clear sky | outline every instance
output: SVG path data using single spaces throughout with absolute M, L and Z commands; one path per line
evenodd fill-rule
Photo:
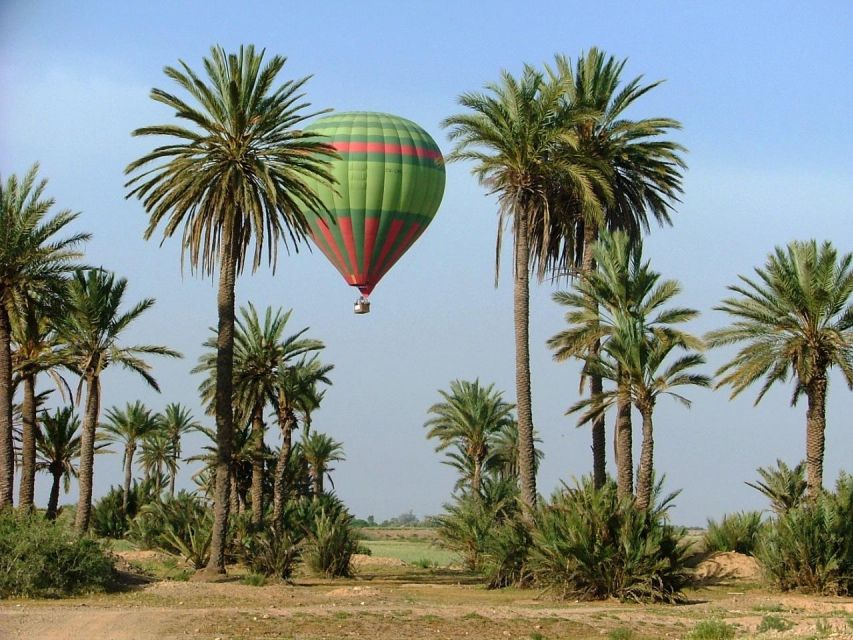
M 670 229 L 654 229 L 645 246 L 655 268 L 684 284 L 683 303 L 703 311 L 691 329 L 701 333 L 726 321 L 712 309 L 740 273 L 749 273 L 777 245 L 796 239 L 831 239 L 841 251 L 852 251 L 853 180 L 850 61 L 853 57 L 853 5 L 849 2 L 318 2 L 147 2 L 0 0 L 0 174 L 23 173 L 37 160 L 58 207 L 82 211 L 77 227 L 94 233 L 86 259 L 129 278 L 129 301 L 153 295 L 158 302 L 130 336 L 135 342 L 164 343 L 185 353 L 184 361 L 153 361 L 162 396 L 127 374 L 108 370 L 103 380 L 104 408 L 140 398 L 155 409 L 177 400 L 199 411 L 196 377 L 189 374 L 216 317 L 213 281 L 180 274 L 178 239 L 159 244 L 141 239 L 146 217 L 139 202 L 124 200 L 122 168 L 148 150 L 153 142 L 129 137 L 135 127 L 173 121 L 171 112 L 147 98 L 151 87 L 173 89 L 161 69 L 182 59 L 196 70 L 213 43 L 230 50 L 246 42 L 289 57 L 283 77 L 315 76 L 307 85 L 308 99 L 318 108 L 382 110 L 413 119 L 429 131 L 446 153 L 450 147 L 439 121 L 459 110 L 455 97 L 497 79 L 502 68 L 517 73 L 524 62 L 541 65 L 560 52 L 573 58 L 593 45 L 628 61 L 624 76 L 667 81 L 642 99 L 631 116 L 673 116 L 685 125 L 676 138 L 689 149 L 684 196 Z M 344 442 L 347 459 L 334 470 L 335 489 L 357 515 L 384 519 L 412 509 L 419 515 L 437 513 L 450 494 L 455 477 L 423 435 L 426 411 L 453 378 L 479 378 L 515 396 L 510 274 L 504 271 L 499 288 L 492 288 L 496 206 L 462 163 L 449 166 L 445 199 L 429 230 L 377 287 L 369 316 L 352 315 L 353 292 L 318 251 L 283 257 L 274 276 L 266 269 L 238 280 L 238 302 L 293 308 L 293 331 L 305 326 L 328 345 L 322 357 L 335 365 L 334 384 L 313 424 Z M 755 408 L 755 390 L 730 403 L 727 391 L 691 391 L 692 411 L 663 401 L 657 411 L 656 462 L 670 489 L 683 488 L 674 513 L 677 521 L 692 525 L 733 510 L 764 507 L 763 498 L 743 484 L 779 456 L 791 464 L 805 456 L 805 405 L 789 408 L 790 385 L 773 391 Z M 577 365 L 553 363 L 544 341 L 563 327 L 562 311 L 550 299 L 555 286 L 545 283 L 531 289 L 531 332 L 534 420 L 547 452 L 538 480 L 542 494 L 591 470 L 590 435 L 562 413 L 577 399 Z M 834 375 L 829 396 L 826 479 L 832 483 L 853 452 L 853 396 Z M 96 496 L 119 479 L 120 455 L 97 459 Z M 726 353 L 711 353 L 707 373 L 723 363 Z M 39 496 L 46 499 L 45 477 L 40 479 Z M 191 486 L 186 467 L 179 483 Z

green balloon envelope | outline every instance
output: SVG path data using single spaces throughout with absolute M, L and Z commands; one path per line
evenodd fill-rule
M 349 284 L 358 288 L 363 295 L 368 295 L 384 275 L 422 234 L 433 218 L 442 199 L 445 183 L 444 159 L 436 143 L 424 129 L 409 120 L 388 114 L 369 112 L 344 112 L 320 118 L 306 129 L 327 137 L 342 158 L 332 161 L 331 171 L 338 183 L 332 186 L 311 179 L 310 183 L 334 219 L 330 225 L 328 215 L 315 211 L 308 214 L 313 241 Z

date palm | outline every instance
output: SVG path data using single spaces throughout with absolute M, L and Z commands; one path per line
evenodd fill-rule
M 333 469 L 328 465 L 332 462 L 345 460 L 342 443 L 336 441 L 327 434 L 317 432 L 313 432 L 302 440 L 302 453 L 308 465 L 312 486 L 312 493 L 315 498 L 324 495 L 324 478 L 328 476 L 331 480 L 330 474 Z
M 518 428 L 516 420 L 511 420 L 495 435 L 492 445 L 492 455 L 487 470 L 492 473 L 496 473 L 500 480 L 513 481 L 518 485 L 519 472 Z M 535 450 L 535 463 L 537 470 L 544 456 L 544 452 L 538 446 Z M 534 444 L 541 444 L 542 440 L 534 434 Z
M 504 401 L 501 392 L 495 390 L 494 385 L 482 386 L 478 381 L 453 380 L 448 391 L 438 390 L 444 401 L 432 405 L 427 412 L 433 416 L 423 425 L 428 429 L 427 437 L 439 441 L 435 451 L 448 451 L 446 464 L 453 466 L 463 474 L 458 485 L 469 483 L 471 495 L 479 495 L 483 472 L 491 456 L 495 438 L 514 421 L 513 414 L 513 405 Z
M 131 486 L 134 456 L 139 444 L 154 433 L 160 430 L 160 426 L 156 416 L 142 403 L 138 401 L 132 403 L 128 403 L 124 409 L 114 406 L 106 412 L 106 422 L 101 425 L 104 441 L 117 443 L 123 445 L 123 467 L 124 475 L 122 501 L 122 509 L 127 512 L 129 495 Z
M 602 374 L 601 359 L 594 344 L 606 351 L 608 342 L 616 337 L 622 325 L 631 326 L 630 322 L 640 323 L 640 335 L 659 335 L 687 348 L 702 348 L 701 341 L 674 326 L 696 317 L 695 310 L 680 308 L 663 308 L 681 289 L 675 280 L 660 281 L 660 274 L 652 270 L 648 262 L 643 262 L 641 241 L 632 241 L 626 232 L 619 231 L 611 233 L 605 231 L 592 247 L 597 269 L 582 276 L 571 291 L 558 292 L 554 296 L 555 301 L 569 308 L 565 318 L 570 327 L 548 340 L 557 361 L 578 357 L 585 362 L 583 375 Z M 603 391 L 580 402 L 570 408 L 569 413 L 589 409 L 581 416 L 580 424 L 586 424 L 600 417 L 609 406 L 615 405 L 617 414 L 615 434 L 617 459 L 617 486 L 622 497 L 632 495 L 634 490 L 632 444 L 633 440 L 631 415 L 632 399 L 631 369 L 615 358 L 608 376 L 616 382 L 616 389 L 608 395 Z
M 173 440 L 161 428 L 155 428 L 141 440 L 140 455 L 140 464 L 147 478 L 151 479 L 155 496 L 161 496 L 163 489 L 163 482 L 166 477 L 171 478 L 177 473 L 177 466 Z
M 184 435 L 198 429 L 201 425 L 194 418 L 190 410 L 179 403 L 169 403 L 161 414 L 156 415 L 161 428 L 171 442 L 170 452 L 173 457 L 167 466 L 176 472 L 170 474 L 169 485 L 169 492 L 171 496 L 175 496 L 175 483 L 177 474 L 178 462 L 182 454 L 181 441 Z
M 574 144 L 572 129 L 566 125 L 573 113 L 565 107 L 562 83 L 550 81 L 528 64 L 519 79 L 504 71 L 500 82 L 486 85 L 485 92 L 462 94 L 457 101 L 469 111 L 443 120 L 443 126 L 450 128 L 449 138 L 457 143 L 447 160 L 473 162 L 472 172 L 483 185 L 498 196 L 499 214 L 496 254 L 496 284 L 499 271 L 499 259 L 505 222 L 511 221 L 514 247 L 513 287 L 516 361 L 516 398 L 518 413 L 521 495 L 529 514 L 536 504 L 536 491 L 529 353 L 529 272 L 532 264 L 539 263 L 541 276 L 545 255 L 533 255 L 531 248 L 551 246 L 548 238 L 536 239 L 535 233 L 548 233 L 552 227 L 549 195 L 556 180 L 571 182 L 575 195 L 585 202 L 591 201 L 590 175 L 586 168 L 573 164 L 571 155 L 563 152 Z
M 68 210 L 61 211 L 52 217 L 47 217 L 55 200 L 43 196 L 47 180 L 37 180 L 38 165 L 34 165 L 21 181 L 16 175 L 10 175 L 4 183 L 0 178 L 0 509 L 13 503 L 14 457 L 12 435 L 12 393 L 11 318 L 15 303 L 25 295 L 35 297 L 53 290 L 57 281 L 77 266 L 75 261 L 82 256 L 77 247 L 89 238 L 88 234 L 78 233 L 62 238 L 57 237 L 79 215 Z M 25 458 L 29 459 L 32 448 L 28 434 Z
M 649 232 L 651 218 L 661 224 L 671 224 L 672 209 L 682 191 L 683 147 L 666 137 L 682 127 L 676 119 L 657 117 L 634 120 L 626 118 L 626 113 L 640 98 L 660 85 L 661 81 L 644 84 L 641 75 L 623 84 L 622 75 L 627 60 L 618 60 L 595 47 L 579 56 L 573 70 L 569 59 L 557 55 L 552 75 L 561 79 L 567 101 L 578 116 L 573 120 L 574 150 L 588 165 L 596 167 L 600 177 L 590 184 L 601 207 L 583 207 L 577 198 L 567 197 L 558 189 L 556 207 L 563 206 L 565 215 L 553 217 L 559 226 L 551 235 L 555 238 L 570 236 L 564 243 L 553 241 L 548 262 L 553 270 L 570 269 L 585 275 L 595 269 L 593 247 L 601 229 L 624 230 L 634 239 L 639 238 L 641 231 Z M 602 414 L 592 424 L 594 486 L 600 487 L 604 485 L 606 464 L 604 418 Z M 602 393 L 602 381 L 597 375 L 590 375 L 590 398 Z M 594 341 L 589 347 L 589 356 L 594 358 L 599 345 Z
M 159 392 L 159 386 L 150 372 L 151 368 L 144 358 L 153 355 L 171 357 L 181 357 L 180 353 L 160 345 L 140 345 L 124 346 L 121 342 L 125 333 L 154 303 L 154 299 L 147 298 L 123 311 L 127 280 L 102 270 L 79 271 L 70 279 L 67 292 L 67 312 L 58 320 L 57 331 L 66 346 L 72 369 L 80 376 L 77 392 L 78 404 L 85 386 L 86 398 L 83 418 L 79 475 L 80 487 L 75 526 L 80 535 L 87 530 L 91 513 L 91 502 L 93 482 L 93 454 L 100 408 L 102 376 L 109 367 L 117 366 L 137 374 L 151 387 Z
M 164 71 L 189 97 L 189 101 L 157 88 L 151 91 L 151 98 L 174 110 L 176 117 L 189 125 L 165 124 L 136 129 L 134 135 L 168 136 L 173 140 L 130 164 L 125 171 L 137 175 L 128 182 L 129 196 L 140 198 L 151 219 L 144 236 L 149 239 L 162 224 L 167 238 L 183 226 L 182 243 L 192 268 L 211 275 L 219 265 L 216 396 L 217 464 L 211 556 L 206 572 L 214 574 L 224 573 L 233 420 L 232 405 L 235 279 L 249 261 L 253 270 L 260 266 L 266 249 L 268 260 L 274 265 L 279 241 L 298 247 L 308 229 L 304 209 L 326 210 L 305 179 L 309 177 L 333 183 L 327 163 L 336 153 L 316 135 L 298 129 L 309 116 L 301 91 L 308 77 L 273 87 L 286 59 L 277 55 L 264 65 L 264 54 L 247 45 L 232 55 L 215 46 L 203 63 L 207 82 L 184 63 Z M 249 245 L 254 241 L 254 250 L 249 257 Z
M 812 240 L 804 242 L 794 241 L 784 247 L 776 247 L 763 266 L 755 268 L 756 279 L 739 276 L 741 284 L 728 287 L 737 296 L 726 298 L 717 309 L 733 317 L 733 324 L 709 333 L 706 338 L 711 346 L 742 345 L 736 356 L 719 369 L 717 387 L 730 385 L 733 397 L 763 379 L 755 404 L 759 402 L 775 383 L 794 379 L 793 406 L 803 394 L 808 402 L 806 425 L 806 464 L 809 495 L 815 498 L 822 490 L 826 419 L 825 415 L 828 387 L 828 371 L 835 366 L 840 370 L 849 388 L 853 387 L 853 256 L 849 253 L 840 255 L 830 242 L 818 243 Z

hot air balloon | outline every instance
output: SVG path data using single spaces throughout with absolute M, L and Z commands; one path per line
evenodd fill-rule
M 369 112 L 343 112 L 320 118 L 306 129 L 327 137 L 327 142 L 335 147 L 341 158 L 331 162 L 331 172 L 337 180 L 337 185 L 323 184 L 315 180 L 310 183 L 332 216 L 316 211 L 308 215 L 311 237 L 316 245 L 350 285 L 359 289 L 361 295 L 355 304 L 355 313 L 368 313 L 369 307 L 368 296 L 383 276 L 421 235 L 434 217 L 443 196 L 445 181 L 444 161 L 438 146 L 426 131 L 412 121 L 389 114 Z

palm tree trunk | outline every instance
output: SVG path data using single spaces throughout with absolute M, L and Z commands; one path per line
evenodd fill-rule
M 627 382 L 620 382 L 617 394 L 616 448 L 617 454 L 617 492 L 620 497 L 628 497 L 633 495 L 633 473 L 631 403 L 630 391 Z
M 170 472 L 169 491 L 171 497 L 175 497 L 175 490 L 177 470 L 178 466 L 180 443 L 179 437 L 173 439 L 173 461 L 172 468 Z
M 606 481 L 606 445 L 605 416 L 603 412 L 592 421 L 593 481 L 596 489 L 603 487 Z M 584 225 L 584 243 L 582 265 L 582 277 L 594 271 L 596 266 L 592 250 L 598 236 L 598 229 L 596 225 L 589 223 Z M 603 391 L 603 385 L 602 376 L 595 374 L 590 374 L 590 397 L 594 404 L 596 399 L 600 398 Z M 600 341 L 596 340 L 589 354 L 593 360 L 597 358 L 600 348 Z
M 536 504 L 535 451 L 534 446 L 529 348 L 529 253 L 528 222 L 526 211 L 516 211 L 515 225 L 514 312 L 516 359 L 516 394 L 519 441 L 519 468 L 522 500 L 531 515 Z
M 86 405 L 82 426 L 80 457 L 78 476 L 79 482 L 79 493 L 75 523 L 75 528 L 79 535 L 83 535 L 88 529 L 91 514 L 93 479 L 94 444 L 99 410 L 100 394 L 99 376 L 88 374 L 85 379 L 87 396 Z
M 31 510 L 34 506 L 35 467 L 36 461 L 36 408 L 35 385 L 35 374 L 30 374 L 23 377 L 24 393 L 22 408 L 22 424 L 21 471 L 21 482 L 19 490 L 19 507 L 26 510 Z
M 12 431 L 12 404 L 13 400 L 12 383 L 11 336 L 11 326 L 7 308 L 2 301 L 5 296 L 0 295 L 0 509 L 12 506 L 13 502 L 14 468 L 14 449 Z
M 651 499 L 653 471 L 653 452 L 654 448 L 653 433 L 653 404 L 645 403 L 641 408 L 643 437 L 641 450 L 637 483 L 637 497 L 636 506 L 643 511 L 649 506 Z
M 323 479 L 324 473 L 322 469 L 318 470 L 312 466 L 310 473 L 312 484 L 312 492 L 314 497 L 318 498 L 323 495 Z
M 264 434 L 263 405 L 259 404 L 255 409 L 253 417 L 252 434 L 253 441 L 252 462 L 252 482 L 251 491 L 252 513 L 252 525 L 257 528 L 261 527 L 263 520 L 263 495 L 264 473 Z
M 231 512 L 235 514 L 240 513 L 240 505 L 239 494 L 236 471 L 232 470 L 229 476 L 229 484 L 230 488 L 229 495 L 229 507 Z
M 807 435 L 806 450 L 807 478 L 809 497 L 813 499 L 817 498 L 823 490 L 823 466 L 825 442 L 825 411 L 827 388 L 827 380 L 824 368 L 822 374 L 817 375 L 806 387 L 806 393 L 808 401 L 807 420 Z
M 233 227 L 235 218 L 229 216 L 223 228 L 221 242 L 220 279 L 217 299 L 218 319 L 215 408 L 216 414 L 216 477 L 214 495 L 214 522 L 212 531 L 210 557 L 205 573 L 209 575 L 225 574 L 225 552 L 228 522 L 230 481 L 229 477 L 232 459 L 233 435 L 233 350 L 235 315 L 236 238 Z
M 125 515 L 127 513 L 130 489 L 132 478 L 132 464 L 135 451 L 135 446 L 128 444 L 125 451 L 125 466 L 124 473 L 123 496 L 123 511 Z
M 52 482 L 46 514 L 46 518 L 51 521 L 56 519 L 58 510 L 58 504 L 61 480 L 63 472 L 61 466 L 57 465 L 58 466 L 51 465 L 50 472 L 52 476 Z
M 292 433 L 296 418 L 284 411 L 279 412 L 279 421 L 282 432 L 282 444 L 279 452 L 274 479 L 273 520 L 274 527 L 280 528 L 284 510 L 284 497 L 286 476 L 292 449 Z M 278 401 L 283 406 L 283 398 Z
M 474 497 L 479 496 L 480 492 L 481 485 L 482 471 L 482 462 L 479 458 L 474 461 L 474 467 L 471 484 L 472 494 Z

